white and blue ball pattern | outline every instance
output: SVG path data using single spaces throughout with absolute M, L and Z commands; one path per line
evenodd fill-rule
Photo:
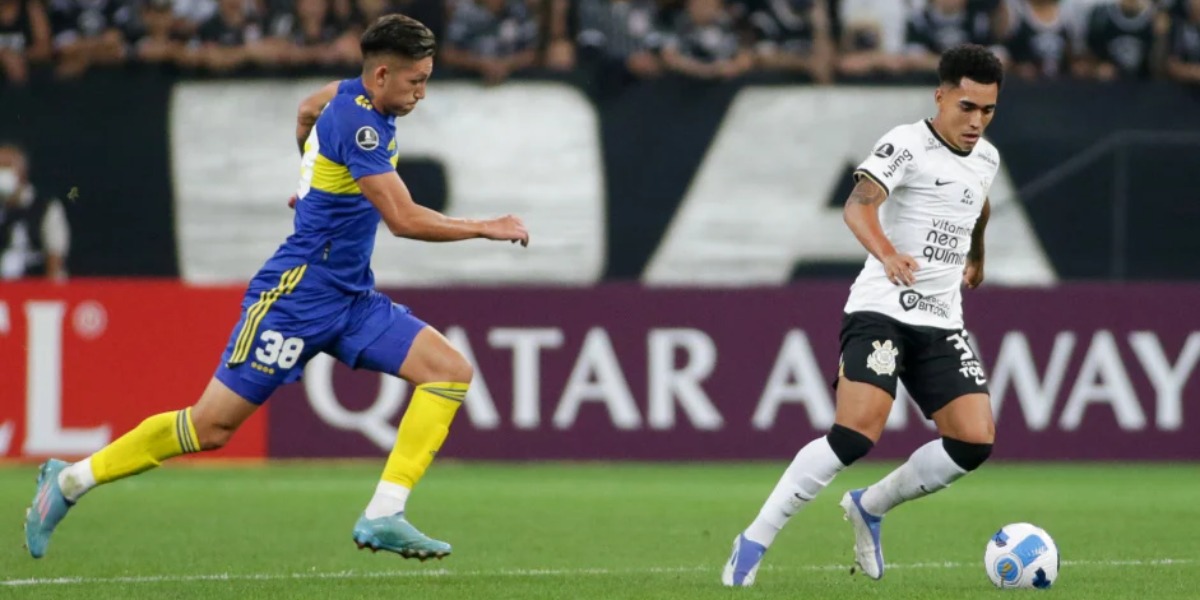
M 1059 552 L 1054 541 L 1043 529 L 1028 523 L 1015 523 L 1004 526 L 990 539 L 986 547 L 984 561 L 988 576 L 994 585 L 1001 588 L 1049 589 L 1057 578 L 1060 564 Z

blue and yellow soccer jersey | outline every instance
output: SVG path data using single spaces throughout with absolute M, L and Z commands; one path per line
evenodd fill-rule
M 305 144 L 294 224 L 294 231 L 271 260 L 291 265 L 298 259 L 309 263 L 319 271 L 328 284 L 347 292 L 360 292 L 372 289 L 374 283 L 370 265 L 380 214 L 360 190 L 356 179 L 395 170 L 398 154 L 395 136 L 394 116 L 381 114 L 373 107 L 361 80 L 356 78 L 341 82 L 337 94 L 320 115 Z
M 397 159 L 393 117 L 376 112 L 360 79 L 342 81 L 337 94 L 320 115 L 305 145 L 293 232 L 252 279 L 243 298 L 242 315 L 230 337 L 215 376 L 230 389 L 252 403 L 262 404 L 278 386 L 299 380 L 307 361 L 322 351 L 353 367 L 397 374 L 415 338 L 426 325 L 403 306 L 374 290 L 370 261 L 381 216 L 357 186 L 358 178 L 394 171 Z

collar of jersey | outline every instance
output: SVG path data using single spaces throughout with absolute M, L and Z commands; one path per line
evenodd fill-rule
M 924 122 L 933 136 L 949 151 L 959 156 L 964 157 L 970 156 L 972 152 L 970 151 L 965 151 L 958 149 L 951 144 L 940 135 L 933 126 L 930 119 L 926 119 Z

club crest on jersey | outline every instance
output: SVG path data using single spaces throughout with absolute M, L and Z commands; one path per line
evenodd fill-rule
M 876 157 L 883 158 L 887 158 L 891 156 L 894 152 L 894 146 L 889 143 L 884 143 L 875 149 L 874 154 Z
M 377 148 L 380 144 L 379 134 L 371 126 L 363 126 L 356 131 L 356 144 L 364 150 L 371 151 Z
M 891 340 L 887 340 L 883 342 L 877 341 L 873 341 L 874 352 L 867 359 L 867 367 L 872 370 L 880 376 L 891 375 L 895 373 L 896 365 L 896 357 L 899 353 L 898 349 L 894 348 Z

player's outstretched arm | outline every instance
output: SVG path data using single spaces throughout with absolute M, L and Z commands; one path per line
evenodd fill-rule
M 985 202 L 972 232 L 972 238 L 971 247 L 964 270 L 964 284 L 973 289 L 979 286 L 984 278 L 984 262 L 985 250 L 984 243 L 985 231 L 990 215 L 990 199 L 985 198 Z
M 383 220 L 393 235 L 417 240 L 442 242 L 481 238 L 504 241 L 520 242 L 523 247 L 529 244 L 529 233 L 519 218 L 511 215 L 489 220 L 475 220 L 448 217 L 436 211 L 419 205 L 414 202 L 408 189 L 397 173 L 393 171 L 358 178 L 357 182 L 362 192 L 380 212 Z
M 324 86 L 314 93 L 305 98 L 299 105 L 297 116 L 297 128 L 296 133 L 299 149 L 302 155 L 304 151 L 304 144 L 323 109 L 336 95 L 340 82 L 334 81 Z
M 884 233 L 878 217 L 878 208 L 886 200 L 888 195 L 881 185 L 865 175 L 859 179 L 845 205 L 843 217 L 845 222 L 858 240 L 871 254 L 883 264 L 889 280 L 895 285 L 913 285 L 916 280 L 914 273 L 919 268 L 916 260 L 908 255 L 898 253 Z

